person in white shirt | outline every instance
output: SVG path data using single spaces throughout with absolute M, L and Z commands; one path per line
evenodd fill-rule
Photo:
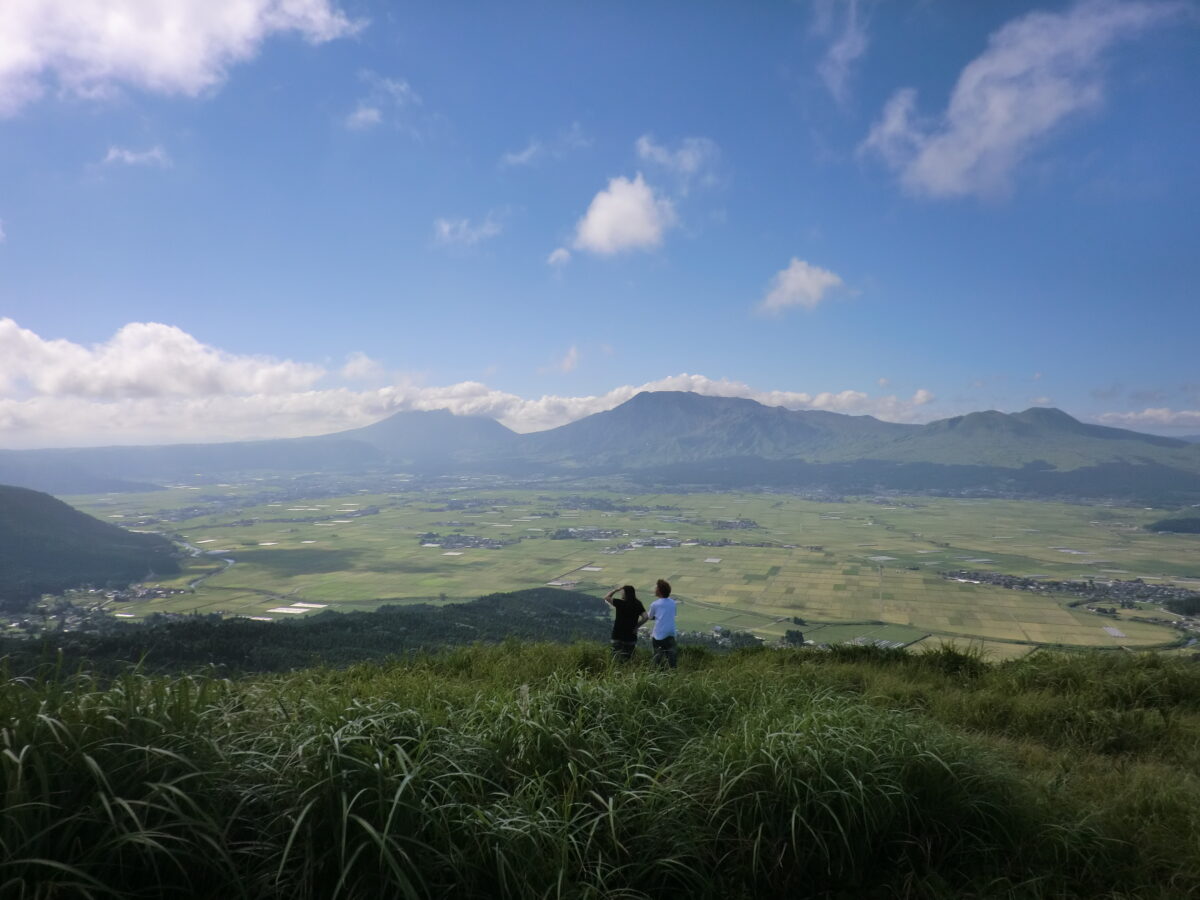
M 654 622 L 652 637 L 653 663 L 660 668 L 667 666 L 674 669 L 677 665 L 676 626 L 675 622 L 677 602 L 671 595 L 671 584 L 660 578 L 656 583 L 655 594 L 656 598 L 651 604 L 646 617 Z

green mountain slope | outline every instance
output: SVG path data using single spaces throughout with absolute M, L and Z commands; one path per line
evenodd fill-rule
M 21 488 L 0 485 L 0 607 L 19 606 L 45 592 L 55 592 L 87 584 L 102 586 L 109 583 L 125 584 L 143 578 L 152 572 L 161 575 L 178 572 L 179 568 L 171 543 L 158 535 L 133 533 L 91 517 L 46 494 Z

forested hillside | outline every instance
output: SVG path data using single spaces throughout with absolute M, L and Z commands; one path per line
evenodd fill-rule
M 57 592 L 87 584 L 101 587 L 138 581 L 151 573 L 163 575 L 179 572 L 179 567 L 172 544 L 159 535 L 134 533 L 91 517 L 46 494 L 21 488 L 0 485 L 0 607 L 16 608 L 45 592 Z

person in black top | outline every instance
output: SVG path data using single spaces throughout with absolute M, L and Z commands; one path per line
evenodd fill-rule
M 629 585 L 610 590 L 604 597 L 604 601 L 614 609 L 615 615 L 611 636 L 612 655 L 615 661 L 628 662 L 633 658 L 636 647 L 638 627 L 646 621 L 646 609 L 637 597 L 635 588 Z M 618 591 L 624 592 L 622 597 L 615 597 Z

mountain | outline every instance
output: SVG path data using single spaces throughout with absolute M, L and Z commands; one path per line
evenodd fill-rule
M 371 425 L 307 440 L 317 442 L 332 441 L 361 443 L 372 447 L 390 462 L 412 462 L 425 463 L 450 459 L 461 461 L 494 457 L 514 447 L 519 436 L 493 419 L 480 416 L 460 416 L 445 410 L 399 412 Z
M 268 473 L 278 474 L 316 472 L 345 473 L 412 467 L 440 467 L 498 456 L 517 435 L 494 420 L 476 416 L 456 416 L 444 410 L 428 412 L 400 412 L 366 427 L 319 436 L 258 441 L 150 446 L 120 446 L 14 451 L 0 451 L 0 472 L 11 484 L 62 494 L 154 489 L 158 484 L 207 478 L 221 479 Z
M 1200 499 L 1200 443 L 1084 423 L 1057 409 L 1036 407 L 1017 413 L 982 411 L 916 426 L 816 410 L 794 411 L 742 398 L 711 397 L 685 392 L 642 392 L 619 406 L 543 432 L 518 435 L 491 419 L 440 412 L 400 412 L 369 426 L 315 437 L 215 444 L 0 452 L 0 471 L 24 475 L 25 486 L 89 483 L 78 492 L 120 490 L 120 484 L 227 479 L 256 474 L 389 472 L 622 473 L 648 484 L 770 485 L 825 487 L 847 492 L 889 488 L 901 490 L 982 490 L 1053 495 L 1135 497 L 1146 499 Z
M 682 392 L 643 392 L 618 407 L 548 431 L 521 436 L 521 449 L 531 458 L 575 466 L 636 468 L 722 459 L 794 460 L 809 463 L 847 463 L 863 460 L 1015 468 L 1030 466 L 1067 470 L 1110 463 L 1159 464 L 1200 471 L 1200 449 L 1183 440 L 1082 423 L 1059 409 L 1034 407 L 1019 413 L 979 412 L 921 425 L 887 423 L 871 417 L 770 407 L 749 399 L 712 397 Z
M 142 579 L 152 572 L 160 575 L 173 574 L 179 571 L 172 544 L 160 535 L 134 533 L 91 517 L 46 494 L 22 488 L 0 485 L 0 608 L 15 608 L 47 591 L 53 593 L 87 584 L 102 586 L 112 583 L 123 584 Z
M 705 396 L 687 392 L 642 392 L 620 406 L 550 430 L 522 436 L 522 449 L 530 458 L 582 467 L 632 468 L 704 460 L 747 457 L 770 459 L 822 458 L 852 449 L 864 452 L 883 446 L 919 426 L 896 425 L 867 416 L 850 416 L 818 411 L 794 411 L 779 407 L 768 407 L 749 399 Z
M 881 458 L 911 462 L 931 462 L 1018 467 L 1033 464 L 1048 464 L 1063 471 L 1106 463 L 1158 463 L 1170 465 L 1196 466 L 1200 459 L 1195 447 L 1178 439 L 1083 423 L 1057 408 L 1035 408 L 1012 414 L 985 411 L 933 422 L 912 431 L 890 445 Z

